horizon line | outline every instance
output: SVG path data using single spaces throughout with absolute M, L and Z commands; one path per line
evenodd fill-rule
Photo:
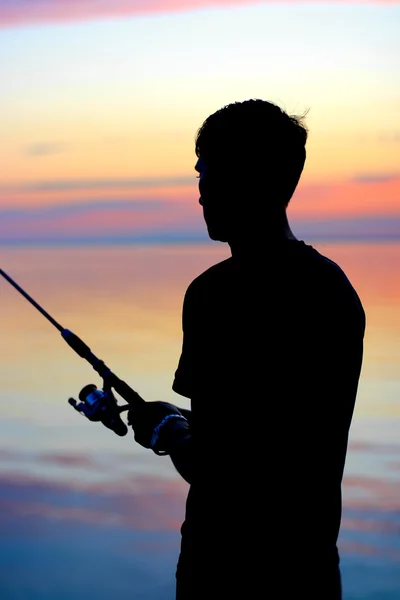
M 75 239 L 28 240 L 12 240 L 0 241 L 0 248 L 32 248 L 71 247 L 84 248 L 89 247 L 138 246 L 148 247 L 151 246 L 163 246 L 167 247 L 178 246 L 201 246 L 224 245 L 229 246 L 227 242 L 220 242 L 208 239 L 205 239 L 201 236 L 188 236 L 187 238 L 153 239 L 118 238 L 104 239 L 99 238 L 91 239 Z M 329 235 L 298 236 L 298 241 L 302 241 L 307 244 L 320 243 L 353 244 L 371 244 L 400 243 L 400 233 L 388 235 L 346 235 L 342 236 L 333 234 Z

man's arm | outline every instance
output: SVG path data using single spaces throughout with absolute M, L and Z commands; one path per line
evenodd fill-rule
M 166 449 L 177 471 L 189 484 L 192 482 L 193 468 L 193 449 L 192 436 L 188 422 L 185 427 L 181 425 L 183 424 L 177 421 L 175 430 L 168 431 L 168 440 L 166 444 Z M 184 411 L 180 410 L 184 416 Z
M 160 402 L 146 402 L 141 406 L 139 411 L 131 412 L 131 424 L 134 430 L 136 441 L 146 448 L 152 448 L 157 454 L 159 450 L 168 453 L 177 471 L 187 482 L 191 484 L 193 473 L 193 460 L 194 456 L 191 430 L 192 414 L 191 410 L 179 408 L 171 404 Z M 182 353 L 173 384 L 173 390 L 188 399 L 191 395 L 191 343 L 191 299 L 194 293 L 190 291 L 193 286 L 189 286 L 185 295 L 182 318 L 184 335 Z M 158 441 L 156 446 L 152 445 L 151 440 L 156 429 Z M 174 413 L 178 418 L 173 417 Z

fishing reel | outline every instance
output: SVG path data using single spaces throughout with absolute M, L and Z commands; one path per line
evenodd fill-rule
M 127 425 L 121 420 L 120 413 L 130 409 L 130 404 L 119 406 L 110 386 L 104 385 L 103 389 L 98 389 L 95 384 L 88 384 L 79 392 L 79 403 L 73 398 L 68 399 L 69 404 L 89 420 L 95 422 L 100 422 L 120 436 L 125 436 L 128 431 Z
M 84 387 L 79 394 L 80 404 L 74 398 L 69 398 L 68 402 L 79 412 L 90 420 L 100 422 L 120 436 L 125 436 L 128 431 L 127 425 L 121 420 L 120 413 L 131 408 L 136 409 L 144 405 L 144 399 L 126 383 L 114 374 L 103 361 L 93 354 L 90 348 L 75 334 L 61 325 L 28 294 L 8 275 L 0 268 L 0 274 L 44 316 L 58 330 L 65 341 L 80 357 L 86 360 L 103 379 L 103 389 L 99 390 L 96 385 L 90 384 Z M 128 404 L 120 406 L 112 391 L 112 387 Z

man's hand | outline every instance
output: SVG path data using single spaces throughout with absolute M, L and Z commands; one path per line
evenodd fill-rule
M 150 448 L 157 453 L 168 453 L 168 449 L 175 435 L 184 428 L 188 428 L 187 421 L 178 408 L 172 404 L 166 402 L 156 401 L 151 402 L 145 402 L 134 409 L 130 409 L 128 413 L 128 423 L 132 428 L 134 432 L 134 439 L 141 445 L 146 448 Z

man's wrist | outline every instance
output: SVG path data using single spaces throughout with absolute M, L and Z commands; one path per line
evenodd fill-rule
M 181 418 L 172 418 L 165 422 L 160 429 L 156 445 L 152 449 L 157 453 L 170 454 L 180 448 L 190 436 L 190 427 L 186 419 L 181 416 Z
M 152 435 L 150 443 L 150 446 L 153 450 L 157 445 L 161 436 L 165 435 L 167 423 L 170 429 L 172 425 L 170 424 L 171 420 L 186 420 L 184 416 L 180 414 L 171 413 L 171 414 L 166 415 L 154 429 Z

